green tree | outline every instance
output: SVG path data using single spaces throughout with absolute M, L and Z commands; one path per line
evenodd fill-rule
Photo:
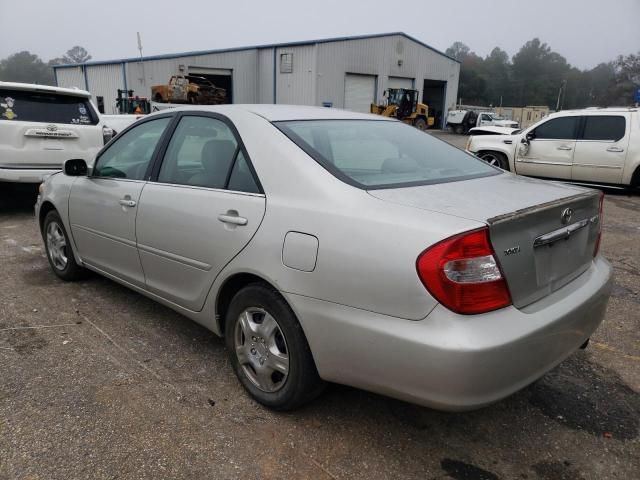
M 461 61 L 470 53 L 470 49 L 467 45 L 459 41 L 455 41 L 450 47 L 446 49 L 445 53 L 449 56 Z
M 10 56 L 0 61 L 0 80 L 17 82 L 34 83 L 49 85 L 55 84 L 53 70 L 36 55 L 26 51 L 21 51 Z

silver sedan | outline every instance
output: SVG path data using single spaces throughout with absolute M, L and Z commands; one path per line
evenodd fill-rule
M 585 343 L 604 318 L 611 279 L 611 265 L 598 254 L 601 231 L 602 195 L 593 190 L 524 178 L 507 173 L 396 120 L 333 109 L 266 105 L 181 108 L 150 115 L 132 125 L 103 148 L 91 166 L 80 160 L 67 160 L 63 173 L 52 175 L 42 186 L 35 213 L 53 272 L 64 280 L 76 280 L 90 270 L 123 284 L 183 314 L 225 338 L 235 373 L 252 398 L 274 409 L 293 409 L 318 396 L 326 382 L 342 383 L 440 409 L 457 410 L 476 408 L 500 399 L 531 383 Z

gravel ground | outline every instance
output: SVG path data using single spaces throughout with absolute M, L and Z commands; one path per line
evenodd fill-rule
M 446 414 L 342 386 L 331 386 L 321 398 L 299 411 L 285 414 L 268 411 L 249 399 L 238 384 L 225 354 L 223 341 L 191 321 L 108 280 L 95 276 L 78 283 L 63 283 L 50 272 L 32 214 L 34 193 L 0 185 L 0 479 L 238 479 L 489 479 L 640 479 L 640 332 L 640 196 L 607 191 L 602 252 L 615 266 L 616 281 L 607 316 L 586 350 L 578 352 L 533 385 L 492 406 L 465 414 Z M 449 141 L 464 145 L 465 137 L 439 134 Z

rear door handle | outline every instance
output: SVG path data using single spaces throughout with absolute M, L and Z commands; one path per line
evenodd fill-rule
M 613 146 L 615 147 L 610 147 L 606 149 L 606 151 L 611 152 L 619 153 L 624 152 L 624 149 L 619 147 L 617 147 Z
M 136 205 L 136 201 L 129 199 L 125 199 L 127 198 L 119 200 L 119 204 L 126 207 L 135 207 Z
M 566 146 L 560 146 L 556 148 L 559 150 L 568 151 L 572 150 L 572 147 Z
M 221 214 L 218 216 L 218 220 L 224 223 L 226 223 L 241 226 L 247 225 L 248 221 L 247 218 L 241 217 L 236 214 L 232 214 L 226 213 L 228 214 Z

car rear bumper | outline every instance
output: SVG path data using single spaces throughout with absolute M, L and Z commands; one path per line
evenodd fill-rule
M 41 183 L 46 177 L 61 170 L 59 169 L 36 169 L 0 168 L 0 182 L 23 183 Z
M 419 404 L 445 410 L 465 410 L 478 408 L 503 398 L 526 386 L 551 369 L 580 347 L 596 329 L 603 319 L 608 301 L 612 274 L 611 265 L 599 256 L 587 271 L 575 280 L 547 297 L 521 310 L 511 307 L 480 315 L 462 316 L 438 305 L 424 320 L 412 321 L 386 316 L 302 296 L 285 294 L 296 312 L 306 334 L 320 375 L 325 380 L 350 385 Z

